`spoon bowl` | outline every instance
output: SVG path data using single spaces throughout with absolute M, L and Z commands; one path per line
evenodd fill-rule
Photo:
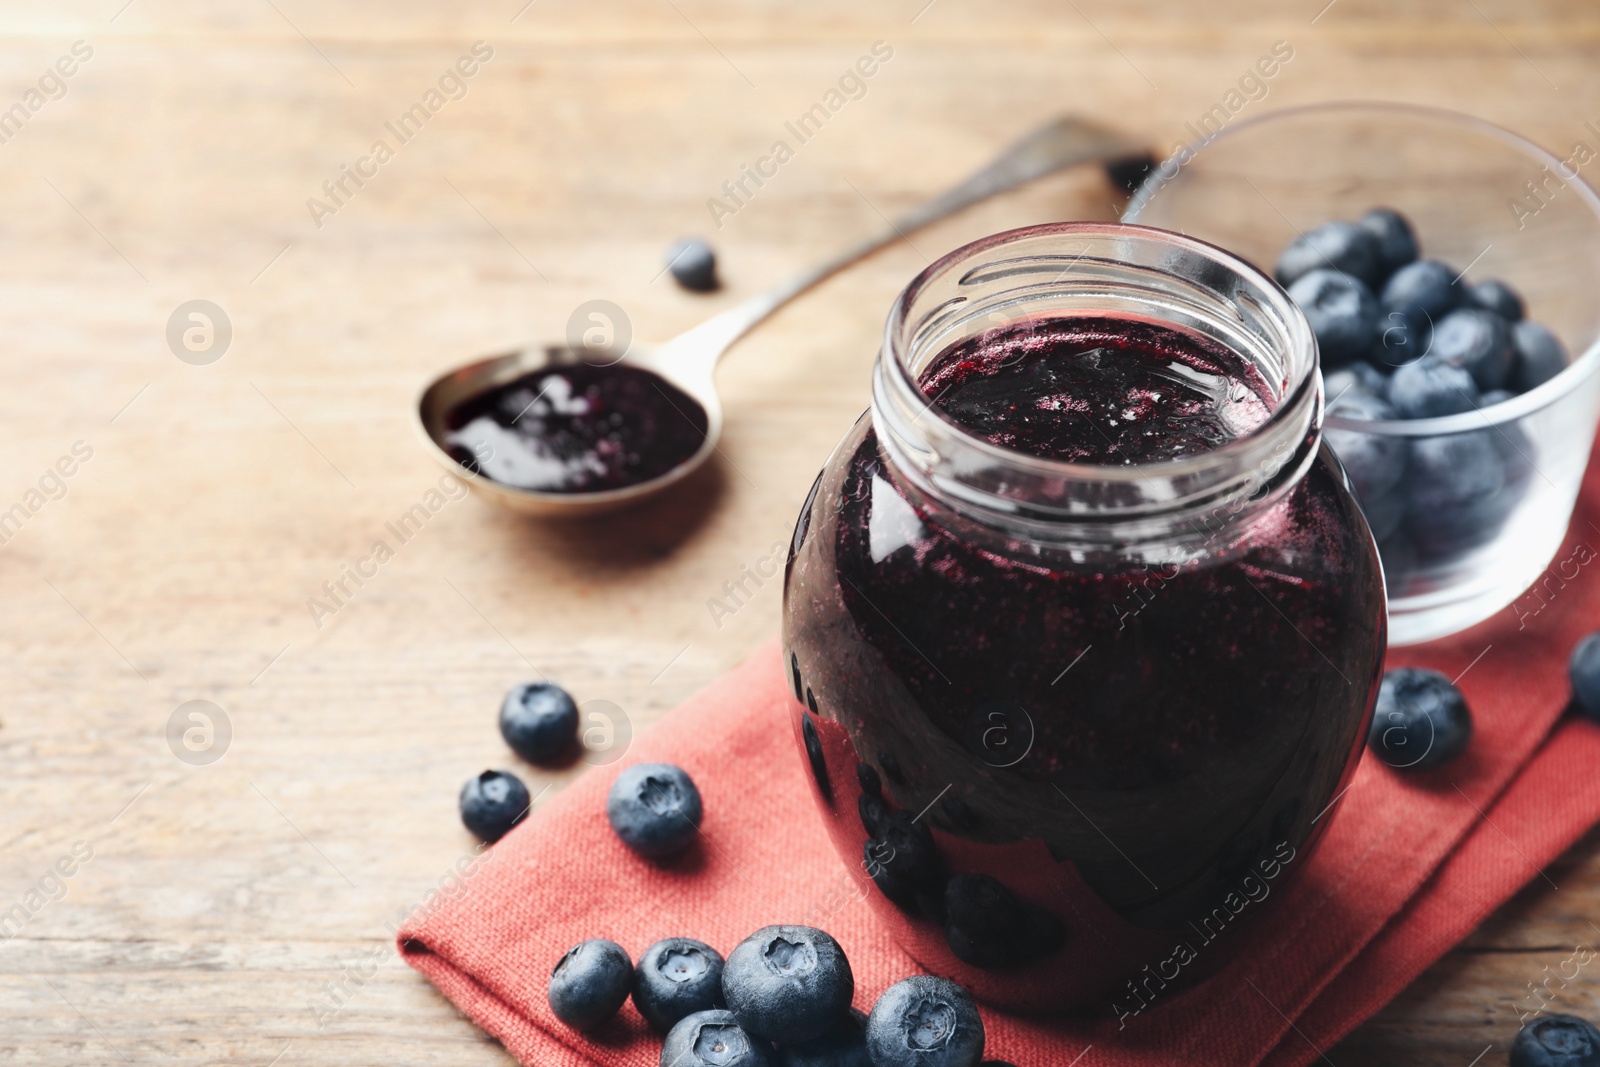
M 666 348 L 633 347 L 619 359 L 603 349 L 575 349 L 563 343 L 517 349 L 464 364 L 436 378 L 421 393 L 416 406 L 417 424 L 426 447 L 436 460 L 489 501 L 521 513 L 541 517 L 590 517 L 624 509 L 687 477 L 705 463 L 715 449 L 723 426 L 723 410 L 709 374 L 694 374 L 692 363 L 665 358 Z M 704 442 L 691 456 L 661 475 L 621 488 L 579 493 L 543 491 L 516 487 L 481 474 L 456 458 L 448 441 L 448 413 L 459 404 L 536 371 L 579 364 L 602 367 L 621 363 L 654 373 L 692 397 L 705 412 L 707 427 Z

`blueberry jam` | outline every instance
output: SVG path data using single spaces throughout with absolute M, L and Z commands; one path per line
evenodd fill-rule
M 467 400 L 450 410 L 446 416 L 447 444 L 452 456 L 472 471 L 515 488 L 554 493 L 587 493 L 619 489 L 660 477 L 695 455 L 706 439 L 708 423 L 704 408 L 685 392 L 652 371 L 620 364 L 600 367 L 577 363 L 541 369 Z
M 864 416 L 820 476 L 798 521 L 785 588 L 785 660 L 797 698 L 790 713 L 823 757 L 805 759 L 834 842 L 901 943 L 931 971 L 957 977 L 981 998 L 1025 1010 L 1130 1013 L 1219 966 L 1243 939 L 1234 924 L 1251 922 L 1303 858 L 1358 759 L 1382 667 L 1382 586 L 1373 540 L 1344 478 L 1325 446 L 1279 498 L 1241 507 L 1185 551 L 1088 552 L 978 521 L 951 502 L 911 488 Z M 1054 317 L 966 340 L 934 357 L 917 379 L 932 406 L 971 435 L 1020 454 L 1119 469 L 1203 455 L 1266 426 L 1280 401 L 1252 365 L 1225 345 L 1179 329 L 1131 319 Z M 881 795 L 864 802 L 861 781 L 880 783 Z

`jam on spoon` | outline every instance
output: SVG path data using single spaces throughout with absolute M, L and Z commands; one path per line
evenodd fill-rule
M 707 412 L 693 397 L 654 372 L 621 364 L 603 366 L 575 363 L 539 369 L 462 402 L 446 413 L 446 442 L 452 457 L 477 474 L 514 488 L 551 493 L 581 494 L 621 489 L 657 478 L 693 457 L 707 439 Z

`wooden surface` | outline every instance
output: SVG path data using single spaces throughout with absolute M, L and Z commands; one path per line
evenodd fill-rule
M 669 503 L 607 528 L 555 529 L 450 500 L 319 628 L 306 605 L 435 485 L 438 474 L 413 437 L 409 407 L 422 382 L 449 363 L 514 342 L 558 337 L 579 302 L 604 297 L 627 309 L 637 337 L 660 340 L 840 246 L 959 176 L 1002 141 L 1063 108 L 1113 119 L 1169 147 L 1280 39 L 1296 54 L 1247 113 L 1332 97 L 1384 96 L 1479 112 L 1563 150 L 1600 111 L 1600 13 L 1580 0 L 1288 0 L 1284 2 L 874 2 L 407 0 L 9 0 L 0 14 L 0 111 L 82 39 L 94 53 L 0 150 L 0 508 L 39 503 L 1 550 L 0 913 L 60 885 L 0 949 L 0 1059 L 15 1063 L 492 1064 L 509 1058 L 391 953 L 387 928 L 472 845 L 455 817 L 455 791 L 471 772 L 508 763 L 492 715 L 506 687 L 539 671 L 646 724 L 739 659 L 778 625 L 776 583 L 718 626 L 705 601 L 782 539 L 821 461 L 865 403 L 876 332 L 892 296 L 929 258 L 984 232 L 1045 219 L 1112 216 L 1109 191 L 1093 173 L 1062 176 L 916 236 L 790 307 L 735 350 L 720 374 L 729 413 L 723 460 Z M 1327 1060 L 1337 1064 L 1468 1064 L 1501 1062 L 1528 982 L 1596 938 L 1600 840 L 1589 841 L 1497 917 Z M 894 58 L 715 235 L 729 288 L 711 299 L 687 295 L 659 276 L 662 248 L 679 234 L 712 231 L 705 203 L 881 39 Z M 494 57 L 320 229 L 305 203 L 374 141 L 479 39 Z M 232 347 L 210 366 L 181 363 L 165 341 L 167 317 L 189 299 L 214 300 L 233 322 Z M 234 733 L 222 759 L 200 767 L 177 759 L 165 733 L 174 708 L 193 699 L 223 707 Z M 28 498 L 40 477 L 79 442 L 92 451 L 56 499 Z M 1600 981 L 1586 969 L 1559 994 L 1561 1006 L 1600 1015 Z M 48 873 L 81 840 L 94 854 L 59 884 Z M 342 1010 L 328 1013 L 330 981 L 350 991 Z M 518 767 L 539 788 L 568 780 Z

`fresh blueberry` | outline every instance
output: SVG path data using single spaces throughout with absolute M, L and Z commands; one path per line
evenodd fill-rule
M 715 253 L 708 243 L 698 238 L 684 238 L 671 245 L 666 254 L 668 267 L 675 280 L 683 287 L 692 291 L 705 292 L 715 290 L 718 286 Z
M 1600 1067 L 1600 1031 L 1584 1019 L 1568 1014 L 1549 1014 L 1539 1018 L 1521 1028 L 1512 1042 L 1509 1058 L 1510 1067 Z
M 1510 325 L 1496 313 L 1477 308 L 1462 308 L 1451 312 L 1438 322 L 1434 330 L 1430 357 L 1450 365 L 1460 367 L 1470 373 L 1479 390 L 1499 389 L 1508 383 L 1515 361 Z
M 811 927 L 776 924 L 757 931 L 732 949 L 723 972 L 723 992 L 729 1009 L 748 1033 L 777 1042 L 811 1041 L 826 1036 L 849 1008 L 854 991 L 853 973 L 842 949 L 829 934 Z
M 548 988 L 548 1001 L 557 1018 L 569 1026 L 581 1031 L 592 1030 L 613 1017 L 628 997 L 633 978 L 633 966 L 625 951 L 614 942 L 603 939 L 592 939 L 580 943 L 562 956 L 553 969 Z
M 1359 498 L 1363 501 L 1377 498 L 1393 489 L 1404 477 L 1410 444 L 1405 438 L 1330 427 L 1324 431 L 1324 438 L 1340 460 Z M 1364 392 L 1350 392 L 1327 404 L 1327 414 L 1347 418 L 1369 420 L 1390 420 L 1398 418 L 1398 413 L 1387 401 Z
M 1398 313 L 1409 320 L 1420 319 L 1436 322 L 1463 302 L 1464 294 L 1461 286 L 1456 284 L 1454 271 L 1446 265 L 1436 260 L 1422 260 L 1400 267 L 1383 287 L 1380 296 L 1380 305 L 1385 313 Z
M 724 1007 L 721 982 L 724 965 L 722 957 L 707 944 L 688 938 L 669 938 L 657 942 L 645 951 L 634 969 L 632 991 L 633 1001 L 640 1014 L 653 1027 L 663 1032 L 668 1031 L 682 1019 L 695 1013 Z
M 521 757 L 531 763 L 545 765 L 558 762 L 577 746 L 578 710 L 571 696 L 558 686 L 547 683 L 525 683 L 514 688 L 506 695 L 500 711 L 499 726 L 506 743 Z
M 1335 270 L 1317 269 L 1300 276 L 1287 291 L 1304 313 L 1316 337 L 1323 364 L 1332 368 L 1365 356 L 1377 337 L 1378 303 L 1368 287 L 1356 277 Z
M 1341 368 L 1324 372 L 1324 394 L 1329 408 L 1347 393 L 1360 392 L 1380 397 L 1387 393 L 1388 380 L 1385 374 L 1371 363 L 1357 362 Z
M 463 823 L 469 831 L 486 842 L 496 842 L 525 818 L 531 806 L 530 794 L 520 779 L 508 772 L 488 770 L 464 783 L 460 795 L 460 810 Z
M 1426 771 L 1453 761 L 1465 750 L 1472 734 L 1472 719 L 1464 697 L 1448 678 L 1439 672 L 1418 668 L 1401 668 L 1386 672 L 1381 683 L 1368 741 L 1373 753 L 1393 768 Z
M 1366 354 L 1366 362 L 1379 373 L 1385 373 L 1414 361 L 1428 353 L 1432 345 L 1433 323 L 1421 313 L 1409 316 L 1397 311 L 1383 312 L 1381 308 L 1376 327 L 1376 337 Z
M 917 975 L 905 979 L 888 988 L 873 1007 L 866 1028 L 868 1048 L 874 1067 L 976 1067 L 982 1059 L 985 1036 L 983 1022 L 970 995 L 955 983 L 933 976 Z
M 906 812 L 894 810 L 880 820 L 877 833 L 865 843 L 863 851 L 865 870 L 885 896 L 901 908 L 909 910 L 920 908 L 930 918 L 941 918 L 945 877 L 943 861 L 927 827 Z
M 1287 246 L 1278 259 L 1276 273 L 1278 281 L 1287 288 L 1312 271 L 1326 269 L 1342 272 L 1361 280 L 1370 287 L 1381 283 L 1385 271 L 1380 258 L 1379 239 L 1369 230 L 1351 222 L 1336 221 L 1323 224 L 1303 234 Z
M 1569 673 L 1574 696 L 1578 706 L 1588 717 L 1600 719 L 1600 631 L 1585 636 L 1573 650 L 1569 663 Z
M 1493 429 L 1415 440 L 1411 446 L 1407 527 L 1418 548 L 1427 555 L 1439 556 L 1473 547 L 1491 539 L 1505 521 L 1508 505 L 1506 467 L 1498 449 Z
M 1470 297 L 1475 306 L 1498 314 L 1509 322 L 1516 322 L 1523 318 L 1525 311 L 1524 304 L 1519 294 L 1504 282 L 1490 279 L 1480 282 L 1470 287 Z
M 1511 385 L 1519 392 L 1526 392 L 1553 378 L 1566 368 L 1568 362 L 1565 348 L 1552 331 L 1539 323 L 1520 321 L 1512 326 L 1512 339 L 1517 357 Z
M 1419 254 L 1419 244 L 1412 227 L 1406 218 L 1392 209 L 1378 208 L 1368 212 L 1358 222 L 1361 227 L 1374 235 L 1377 240 L 1378 258 L 1385 276 L 1391 275 L 1400 268 L 1416 260 Z
M 832 792 L 825 755 L 820 737 L 810 714 L 801 711 L 801 729 L 803 745 L 811 773 L 824 799 L 831 804 Z
M 630 766 L 618 775 L 608 795 L 607 814 L 613 829 L 625 844 L 639 854 L 651 858 L 665 858 L 683 851 L 695 839 L 702 816 L 702 799 L 692 780 L 682 769 L 668 764 L 649 763 Z
M 1472 410 L 1477 406 L 1478 391 L 1472 375 L 1466 369 L 1444 363 L 1430 355 L 1399 368 L 1389 381 L 1388 400 L 1401 418 L 1423 418 L 1449 415 Z
M 659 1060 L 660 1067 L 772 1067 L 773 1060 L 768 1043 L 749 1034 L 729 1010 L 708 1010 L 689 1015 L 674 1025 L 664 1041 Z
M 877 770 L 868 763 L 858 763 L 856 769 L 857 781 L 862 792 L 868 794 L 882 797 L 882 785 L 881 778 Z
M 872 1067 L 865 1041 L 866 1015 L 853 1007 L 837 1021 L 833 1029 L 826 1036 L 808 1041 L 782 1044 L 777 1047 L 776 1067 Z

